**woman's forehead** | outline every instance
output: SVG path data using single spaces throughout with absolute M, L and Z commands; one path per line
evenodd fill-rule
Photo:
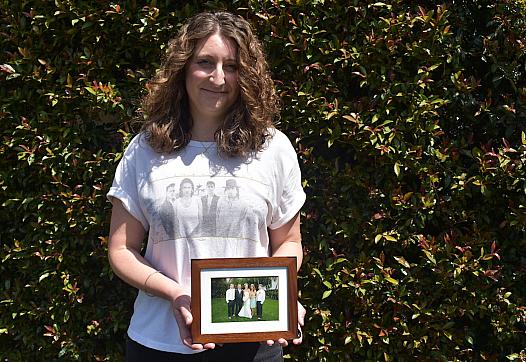
M 230 60 L 235 61 L 237 58 L 237 44 L 233 39 L 220 34 L 221 33 L 215 33 L 205 38 L 201 39 L 197 42 L 196 47 L 194 53 L 194 57 L 211 57 L 215 58 L 219 57 L 226 60 Z

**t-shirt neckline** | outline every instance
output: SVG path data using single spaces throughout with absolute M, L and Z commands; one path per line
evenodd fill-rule
M 216 147 L 217 146 L 215 141 L 202 141 L 190 140 L 188 145 L 193 147 L 202 148 L 206 148 L 208 149 L 212 147 Z

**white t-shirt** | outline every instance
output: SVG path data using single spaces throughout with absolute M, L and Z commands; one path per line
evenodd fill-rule
M 139 134 L 131 141 L 118 166 L 108 199 L 119 198 L 127 210 L 139 221 L 148 233 L 148 239 L 145 256 L 152 266 L 177 282 L 191 295 L 191 259 L 227 257 L 265 257 L 270 255 L 268 228 L 275 229 L 290 221 L 305 202 L 305 194 L 301 185 L 301 176 L 296 154 L 288 138 L 279 130 L 271 130 L 273 136 L 262 151 L 252 158 L 226 157 L 219 156 L 214 142 L 191 141 L 183 150 L 167 155 L 157 153 L 148 144 L 143 134 Z M 181 353 L 195 352 L 183 345 L 169 300 L 149 296 L 139 290 L 128 332 L 129 337 L 141 344 L 157 350 Z M 213 181 L 215 201 L 208 203 L 213 199 L 207 189 Z M 176 202 L 169 202 L 169 192 L 173 195 L 174 186 L 177 194 Z

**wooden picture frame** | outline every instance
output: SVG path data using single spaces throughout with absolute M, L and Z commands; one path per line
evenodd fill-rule
M 191 330 L 194 343 L 222 343 L 255 342 L 283 338 L 290 340 L 298 337 L 297 306 L 297 265 L 296 257 L 258 257 L 256 258 L 233 258 L 195 259 L 191 261 L 191 272 L 192 276 L 191 291 L 191 306 L 193 318 Z M 226 298 L 231 298 L 232 293 L 225 290 L 231 288 L 230 284 L 240 284 L 242 280 L 251 281 L 264 281 L 268 287 L 262 285 L 256 288 L 264 290 L 264 300 L 257 310 L 257 318 L 250 312 L 251 317 L 245 314 L 247 308 L 245 302 L 241 310 L 231 313 L 231 304 Z

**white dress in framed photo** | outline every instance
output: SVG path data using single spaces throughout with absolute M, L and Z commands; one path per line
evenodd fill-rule
M 238 316 L 248 318 L 252 318 L 252 316 L 250 306 L 250 301 L 249 294 L 246 290 L 244 293 L 243 300 L 243 306 L 239 313 L 238 312 Z

